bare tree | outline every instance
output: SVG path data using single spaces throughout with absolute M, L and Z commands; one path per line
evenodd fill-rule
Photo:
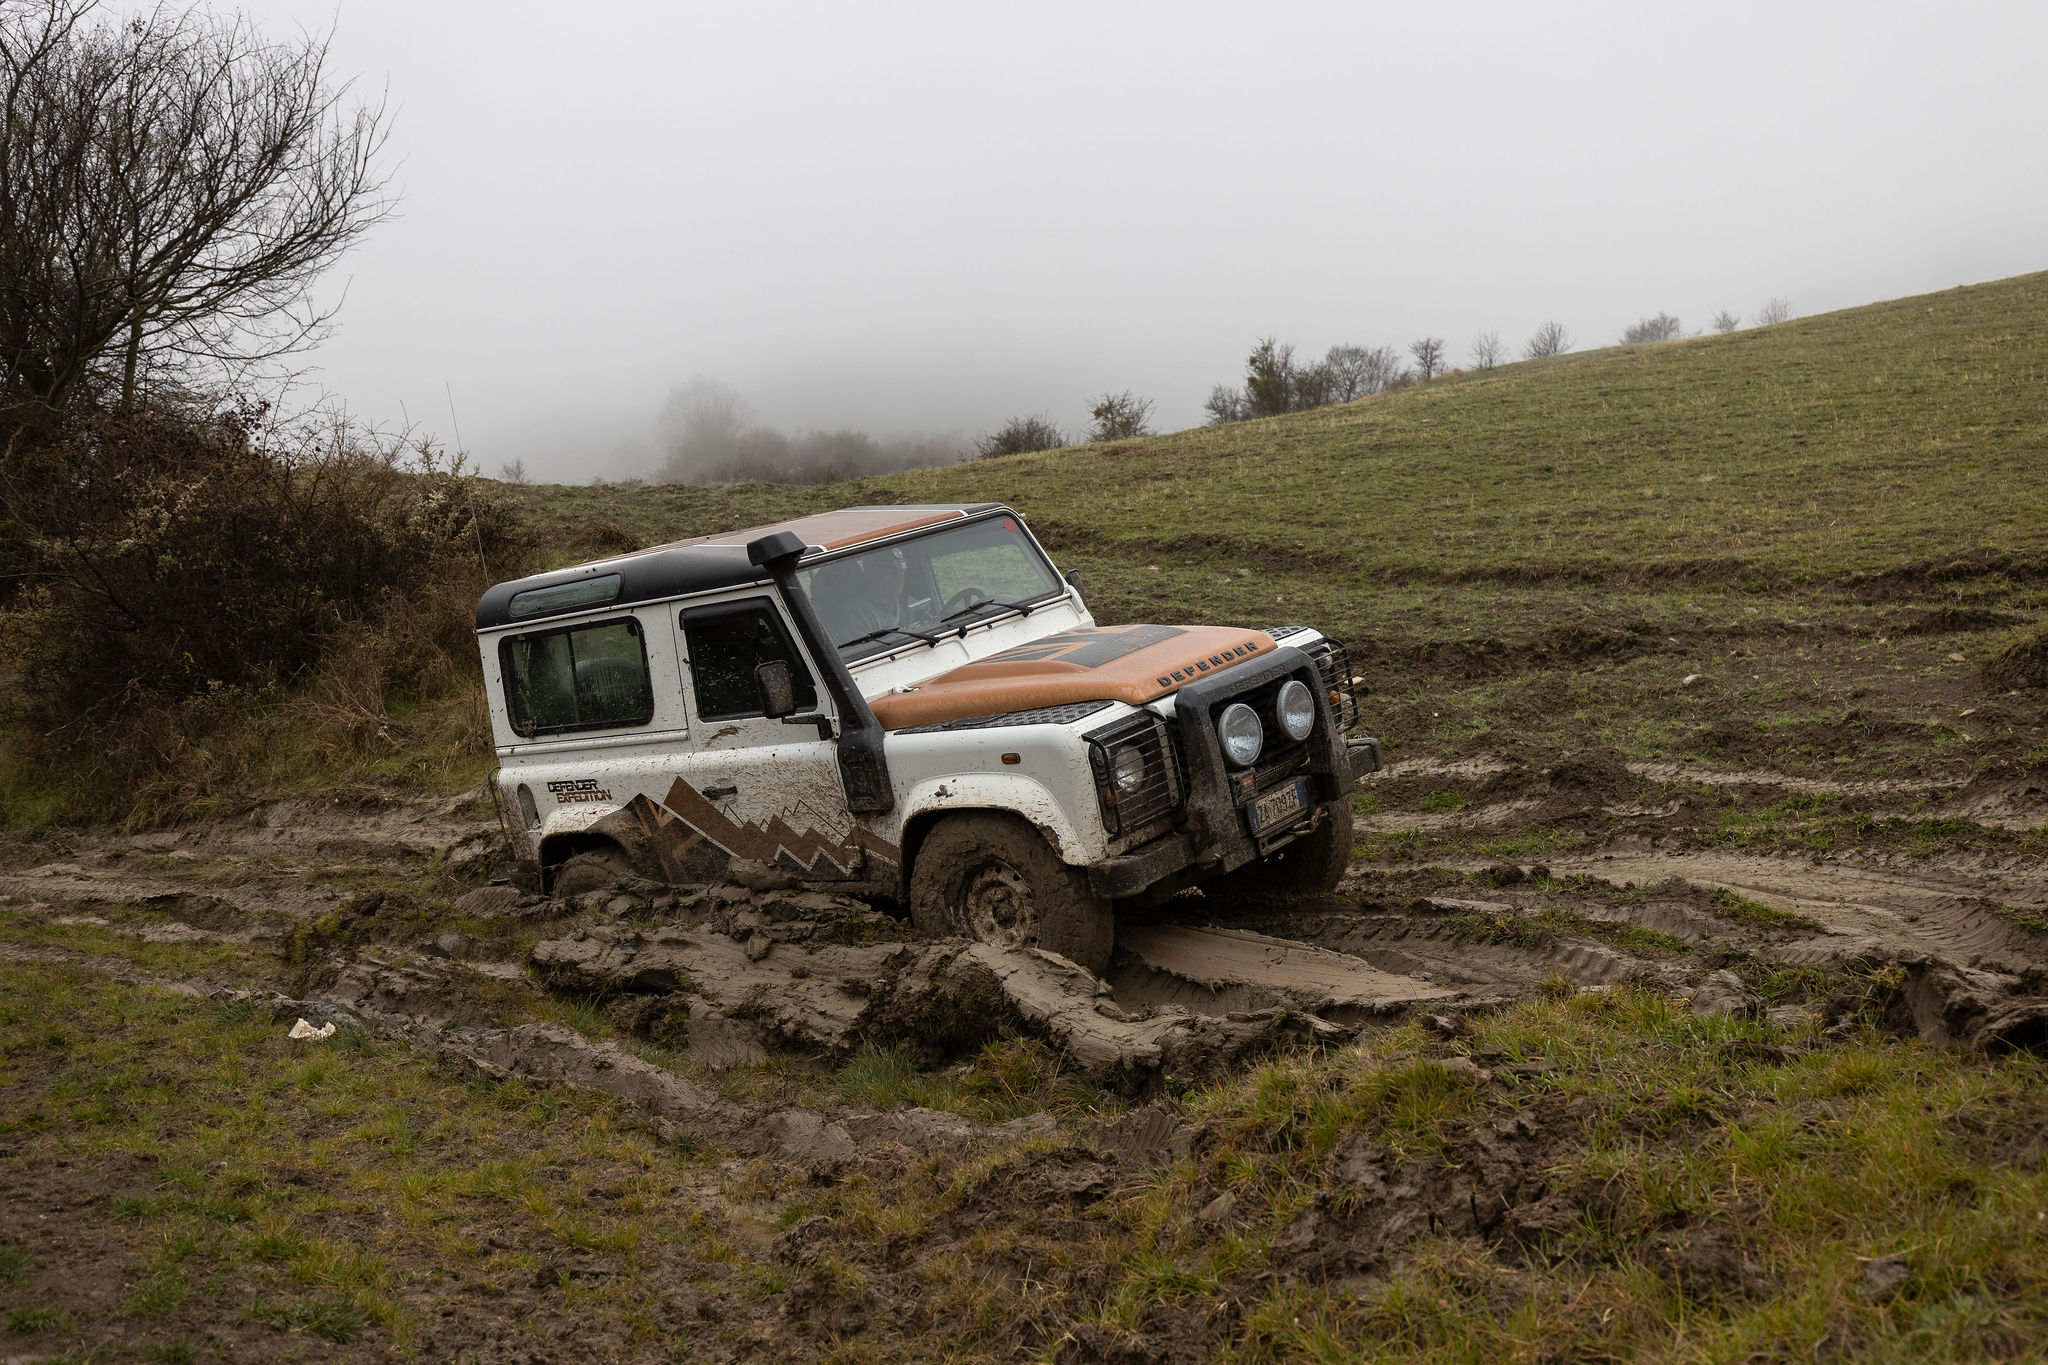
M 1548 321 L 1539 327 L 1524 348 L 1524 356 L 1528 359 L 1539 359 L 1563 353 L 1571 348 L 1573 340 L 1567 329 L 1559 322 Z
M 517 485 L 524 485 L 530 482 L 523 459 L 516 459 L 500 466 L 500 477 L 502 481 Z
M 732 388 L 716 380 L 697 378 L 672 390 L 656 424 L 668 455 L 661 477 L 672 482 L 723 482 L 733 477 L 731 471 L 751 461 L 774 460 L 778 452 L 743 449 L 750 413 L 744 399 Z
M 1479 333 L 1471 347 L 1471 358 L 1476 369 L 1485 370 L 1495 369 L 1505 357 L 1505 349 L 1498 330 L 1489 330 Z
M 1350 402 L 1377 392 L 1384 387 L 1375 352 L 1358 345 L 1340 344 L 1331 346 L 1321 364 L 1328 377 L 1331 403 Z
M 1091 425 L 1088 438 L 1091 443 L 1135 438 L 1150 435 L 1149 419 L 1154 407 L 1152 400 L 1142 399 L 1127 390 L 1119 394 L 1103 394 L 1090 409 Z
M 1213 387 L 1204 405 L 1211 426 L 1247 420 L 1252 416 L 1242 390 L 1227 384 L 1218 384 Z
M 1330 405 L 1343 400 L 1339 396 L 1343 382 L 1334 367 L 1326 359 L 1297 368 L 1293 377 L 1290 410 L 1303 411 Z
M 1065 433 L 1049 420 L 1040 416 L 1010 418 L 993 434 L 982 437 L 976 443 L 977 456 L 984 459 L 1013 454 L 1064 448 L 1068 443 Z
M 1793 316 L 1790 300 L 1782 296 L 1774 296 L 1766 301 L 1756 312 L 1756 323 L 1760 326 L 1769 326 L 1789 320 Z
M 1671 315 L 1661 312 L 1653 317 L 1645 318 L 1625 328 L 1621 338 L 1622 344 L 1629 345 L 1653 344 L 1680 338 L 1684 335 L 1679 319 Z
M 1742 326 L 1740 315 L 1724 309 L 1715 313 L 1711 320 L 1711 327 L 1718 333 L 1727 333 L 1738 329 Z
M 1415 358 L 1418 376 L 1425 381 L 1433 378 L 1444 370 L 1445 344 L 1442 338 L 1425 337 L 1410 344 L 1409 352 Z
M 127 17 L 94 14 L 96 0 L 11 0 L 0 11 L 0 389 L 10 403 L 62 408 L 80 397 L 130 410 L 145 389 L 174 386 L 214 367 L 246 365 L 281 356 L 322 336 L 334 307 L 313 297 L 315 279 L 393 207 L 379 163 L 388 128 L 384 106 L 352 99 L 350 82 L 333 78 L 327 37 L 267 41 L 246 18 L 166 5 Z

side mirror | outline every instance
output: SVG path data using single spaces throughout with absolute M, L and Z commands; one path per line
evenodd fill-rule
M 1077 572 L 1067 570 L 1063 575 L 1065 582 L 1073 589 L 1076 594 L 1084 594 L 1082 581 Z
M 772 660 L 755 666 L 755 679 L 763 714 L 769 718 L 781 718 L 793 714 L 796 708 L 791 670 L 787 660 Z

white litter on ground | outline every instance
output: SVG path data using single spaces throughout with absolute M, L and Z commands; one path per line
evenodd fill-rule
M 306 1039 L 323 1040 L 335 1033 L 336 1025 L 332 1022 L 316 1028 L 303 1018 L 299 1018 L 287 1035 L 292 1039 Z

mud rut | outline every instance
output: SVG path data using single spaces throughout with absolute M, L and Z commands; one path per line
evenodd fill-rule
M 557 901 L 485 881 L 499 870 L 495 827 L 469 800 L 276 805 L 202 828 L 5 850 L 0 895 L 16 929 L 0 939 L 0 959 L 74 963 L 127 983 L 253 1003 L 285 1030 L 298 1017 L 390 1035 L 462 1072 L 600 1092 L 638 1109 L 652 1129 L 717 1153 L 719 1179 L 689 1196 L 697 1211 L 777 1265 L 800 1268 L 840 1235 L 815 1214 L 782 1230 L 776 1198 L 748 1192 L 756 1170 L 805 1186 L 858 1173 L 887 1183 L 938 1168 L 992 1172 L 925 1247 L 931 1256 L 1024 1217 L 1079 1220 L 1085 1206 L 1203 1148 L 1211 1136 L 1172 1100 L 1188 1085 L 1229 1076 L 1276 1052 L 1343 1045 L 1397 1021 L 1421 1019 L 1445 1044 L 1445 1063 L 1483 1079 L 1549 1070 L 1551 1061 L 1456 1051 L 1461 1016 L 1540 993 L 1611 990 L 1625 982 L 1687 999 L 1696 1013 L 1768 1014 L 1790 1040 L 1826 1047 L 1831 1028 L 1859 1033 L 1873 1001 L 1839 983 L 1885 981 L 1885 1022 L 1949 1046 L 1987 1048 L 2048 1044 L 2048 939 L 2024 927 L 2048 907 L 2048 868 L 1948 858 L 1836 861 L 1660 847 L 1656 814 L 1572 860 L 1463 869 L 1361 863 L 1335 897 L 1276 908 L 1186 898 L 1120 923 L 1117 955 L 1103 980 L 1057 958 L 919 937 L 898 917 L 755 866 L 731 884 L 685 889 L 634 883 Z M 1293 1275 L 1348 1275 L 1428 1230 L 1538 1245 L 1575 1227 L 1591 1194 L 1549 1180 L 1579 1102 L 1558 1094 L 1506 1123 L 1448 1132 L 1443 1161 L 1404 1164 L 1356 1134 L 1333 1157 L 1332 1184 L 1273 1242 L 1274 1263 Z M 927 1067 L 947 1066 L 994 1036 L 1037 1037 L 1098 1083 L 1150 1101 L 1108 1120 L 1037 1112 L 998 1125 L 927 1109 L 788 1100 L 724 1083 L 772 1054 L 841 1062 L 868 1045 L 899 1049 Z M 746 1358 L 784 1359 L 866 1319 L 818 1312 L 800 1292 L 760 1301 L 730 1276 L 673 1291 L 679 1319 L 712 1319 Z M 585 1315 L 539 1289 L 464 1307 L 436 1301 L 433 1349 L 528 1361 L 527 1335 L 582 1341 Z M 1101 1329 L 1062 1322 L 1071 1361 L 1205 1358 L 1215 1327 L 1198 1312 L 1176 1327 L 1187 1350 L 1144 1353 Z M 1711 1229 L 1662 1251 L 1688 1282 L 1742 1284 L 1754 1268 Z M 223 945 L 225 967 L 202 979 L 165 977 L 137 943 Z M 916 1301 L 924 1262 L 868 1250 L 875 1304 Z M 16 1183 L 55 1210 L 68 1195 L 46 1170 Z M 1779 913 L 1731 920 L 1722 889 Z M 1480 790 L 1489 773 L 1470 761 L 1436 774 Z M 573 1010 L 602 1012 L 613 1030 L 567 1028 Z M 2040 820 L 2032 797 L 2000 806 L 2001 818 Z M 1514 822 L 1487 805 L 1452 819 Z M 437 864 L 456 875 L 454 886 L 422 877 Z M 255 1360 L 276 1343 L 240 1338 Z
M 206 829 L 77 839 L 61 849 L 20 850 L 0 889 L 26 918 L 96 926 L 141 940 L 234 942 L 300 959 L 288 992 L 275 980 L 162 982 L 196 994 L 257 991 L 276 1011 L 400 1032 L 484 1071 L 596 1086 L 736 1146 L 853 1153 L 875 1115 L 789 1113 L 766 1125 L 685 1075 L 752 1063 L 777 1050 L 840 1059 L 866 1044 L 903 1047 L 934 1063 L 1005 1030 L 1041 1036 L 1096 1081 L 1135 1093 L 1209 1077 L 1288 1045 L 1340 1042 L 1381 1021 L 1423 1012 L 1442 1019 L 1540 992 L 1638 982 L 1690 999 L 1698 1012 L 1772 1013 L 1782 1024 L 1830 1026 L 1826 999 L 1764 1000 L 1728 966 L 1896 970 L 1899 1021 L 1942 1043 L 1979 1047 L 2034 1044 L 2048 1037 L 2048 939 L 2020 923 L 2048 903 L 2048 868 L 1964 863 L 1961 859 L 1862 863 L 1635 846 L 1656 841 L 1618 837 L 1603 852 L 1491 869 L 1446 891 L 1441 869 L 1361 867 L 1334 898 L 1271 909 L 1188 896 L 1120 924 L 1116 960 L 1102 981 L 1055 957 L 919 938 L 899 919 L 760 867 L 741 871 L 746 885 L 675 889 L 640 883 L 557 902 L 485 885 L 454 902 L 461 921 L 493 932 L 442 932 L 383 912 L 405 896 L 341 890 L 332 865 L 400 880 L 434 857 L 458 875 L 489 875 L 498 857 L 495 830 L 468 800 L 355 806 L 281 803 Z M 558 1024 L 519 1022 L 551 990 L 603 1001 L 622 1032 L 655 1047 L 594 1043 Z M 1723 889 L 1786 914 L 1761 924 L 1728 917 L 1714 894 Z M 1482 827 L 1512 823 L 1525 798 L 1448 816 Z M 1498 770 L 1483 759 L 1435 767 L 1436 776 L 1478 781 Z M 90 960 L 87 950 L 14 945 L 0 954 Z M 2009 824 L 2039 823 L 2048 810 L 2009 800 L 1997 814 Z M 918 1114 L 908 1124 L 960 1137 L 962 1120 Z M 1812 786 L 1811 781 L 1738 773 L 1734 780 Z M 123 980 L 141 978 L 109 956 L 98 964 Z M 1411 761 L 1381 776 L 1396 781 L 1425 767 Z M 1654 931 L 1635 951 L 1628 929 Z M 1368 819 L 1394 829 L 1413 816 Z M 879 1125 L 900 1138 L 904 1119 Z

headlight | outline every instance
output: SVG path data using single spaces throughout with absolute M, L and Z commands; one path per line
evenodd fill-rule
M 1115 751 L 1112 762 L 1112 777 L 1115 789 L 1119 797 L 1132 797 L 1143 789 L 1147 775 L 1147 765 L 1145 756 L 1139 747 L 1130 744 Z
M 1263 744 L 1263 727 L 1252 708 L 1242 703 L 1233 703 L 1224 709 L 1218 720 L 1218 732 L 1226 757 L 1237 766 L 1249 766 L 1259 757 Z
M 1275 708 L 1280 726 L 1291 739 L 1297 741 L 1305 740 L 1313 729 L 1315 717 L 1314 698 L 1308 687 L 1299 680 L 1289 680 L 1277 692 Z

